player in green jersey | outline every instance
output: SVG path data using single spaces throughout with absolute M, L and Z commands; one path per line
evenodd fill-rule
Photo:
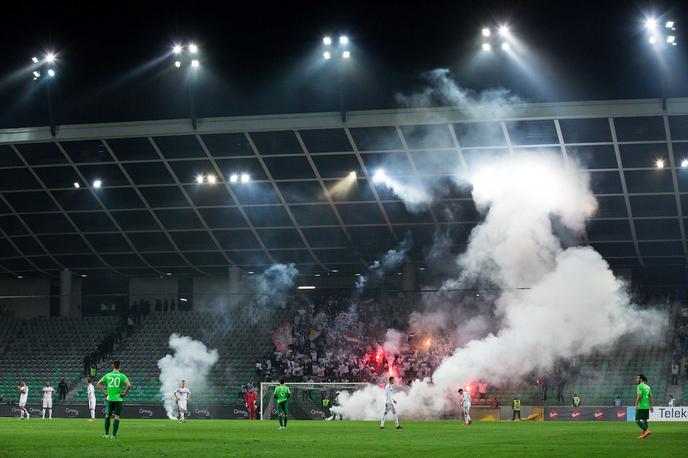
M 285 385 L 284 379 L 281 379 L 279 383 L 281 384 L 275 388 L 274 397 L 277 403 L 277 412 L 280 426 L 279 429 L 281 430 L 286 429 L 287 425 L 287 421 L 288 407 L 287 403 L 290 396 L 290 391 L 289 387 Z
M 649 414 L 653 409 L 653 403 L 652 390 L 647 384 L 647 379 L 644 375 L 640 374 L 636 377 L 637 391 L 637 397 L 635 405 L 636 410 L 635 417 L 636 424 L 644 431 L 638 438 L 643 439 L 651 434 L 648 424 Z
M 105 433 L 104 437 L 108 438 L 111 420 L 113 416 L 114 418 L 112 434 L 111 438 L 117 438 L 117 435 L 122 408 L 123 399 L 126 395 L 132 386 L 127 376 L 120 371 L 120 362 L 115 360 L 112 364 L 113 370 L 102 377 L 96 386 L 106 394 L 106 402 Z

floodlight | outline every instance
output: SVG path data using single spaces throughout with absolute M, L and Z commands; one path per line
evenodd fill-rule
M 172 272 L 166 272 L 165 275 L 167 276 L 171 276 L 173 275 Z
M 330 36 L 326 36 L 324 37 L 323 38 L 323 44 L 328 46 L 332 44 L 332 40 Z
M 676 41 L 676 37 L 672 35 L 668 35 L 666 39 L 666 42 L 672 44 Z
M 194 53 L 194 54 L 198 52 L 198 47 L 195 43 L 191 43 L 188 45 L 188 49 L 190 53 Z
M 505 37 L 509 35 L 509 30 L 508 26 L 504 25 L 503 25 L 499 27 L 498 31 L 499 35 Z
M 56 73 L 54 69 L 50 68 L 52 69 L 47 70 L 49 71 L 47 72 L 49 77 L 54 77 Z
M 250 175 L 246 173 L 242 173 L 240 179 L 241 179 L 241 183 L 248 183 L 250 180 Z
M 230 175 L 230 182 L 233 183 L 237 183 L 239 180 L 239 178 L 237 174 L 234 174 Z
M 33 58 L 31 59 L 33 63 L 38 63 L 39 61 L 39 59 L 38 58 L 34 56 L 35 57 L 31 57 Z
M 93 181 L 93 187 L 96 188 L 100 188 L 102 185 L 102 181 L 99 179 L 97 179 Z
M 655 44 L 657 40 L 656 35 L 655 37 L 654 35 L 649 37 L 649 43 L 651 44 Z
M 18 275 L 17 277 L 18 279 L 22 279 L 25 278 L 21 275 Z
M 509 51 L 510 49 L 510 44 L 507 42 L 503 42 L 501 45 L 501 49 L 505 51 Z
M 481 32 L 483 37 L 489 37 L 491 34 L 491 32 L 489 28 L 485 27 L 486 28 L 483 28 Z
M 680 164 L 682 168 L 688 168 L 688 159 L 683 159 Z
M 377 183 L 382 182 L 384 182 L 387 178 L 384 170 L 382 169 L 377 169 L 374 175 L 373 176 L 373 181 Z
M 198 184 L 202 184 L 204 181 L 204 176 L 202 175 L 197 175 L 195 179 Z
M 654 30 L 657 26 L 657 22 L 656 19 L 652 18 L 649 18 L 645 20 L 645 27 L 650 30 Z
M 215 184 L 217 182 L 217 178 L 215 177 L 216 176 L 211 174 L 207 176 L 207 182 L 210 184 Z
M 329 51 L 325 51 L 324 53 L 323 51 L 323 55 L 324 59 L 328 60 L 331 59 L 331 53 Z
M 662 169 L 660 168 L 664 168 L 665 163 L 663 159 L 657 159 L 655 164 L 657 168 Z
M 354 180 L 357 178 L 357 175 L 356 171 L 352 171 L 348 174 L 348 178 Z
M 175 54 L 179 54 L 182 52 L 183 48 L 181 45 L 177 44 L 176 43 L 173 47 L 173 53 Z
M 86 278 L 87 276 L 87 274 L 81 274 L 82 279 L 83 278 Z
M 673 29 L 674 27 L 674 21 L 667 21 L 665 25 L 665 27 L 669 29 Z
M 346 50 L 348 51 L 343 51 L 342 56 L 343 59 L 349 59 L 351 55 L 350 51 Z
M 191 62 L 191 66 L 194 68 L 198 68 L 200 65 L 199 61 L 197 59 L 193 59 Z
M 48 52 L 45 56 L 45 61 L 48 63 L 54 63 L 55 61 L 55 57 L 54 53 L 50 52 Z
M 488 43 L 483 43 L 482 46 L 482 50 L 485 51 L 491 51 L 491 45 Z
M 344 35 L 343 35 L 339 37 L 339 44 L 343 45 L 347 45 L 349 42 L 348 36 Z
M 180 68 L 181 66 L 181 62 L 177 60 L 177 61 L 174 62 L 174 66 L 177 68 Z
M 32 73 L 34 78 L 32 79 L 36 80 L 39 79 L 41 75 L 40 71 L 33 71 Z
M 74 188 L 78 188 L 76 189 L 80 188 L 80 183 L 78 182 L 74 182 L 73 184 Z

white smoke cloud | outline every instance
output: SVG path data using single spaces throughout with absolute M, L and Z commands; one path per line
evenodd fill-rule
M 271 305 L 276 305 L 283 302 L 291 289 L 294 285 L 295 280 L 298 274 L 298 270 L 292 262 L 288 264 L 274 264 L 267 269 L 260 275 L 256 279 L 257 299 L 257 303 L 262 306 Z
M 187 336 L 181 336 L 175 333 L 169 337 L 169 346 L 174 354 L 168 354 L 159 360 L 157 364 L 160 370 L 160 391 L 168 417 L 176 419 L 176 404 L 173 392 L 180 386 L 181 380 L 186 380 L 187 385 L 192 392 L 201 392 L 207 387 L 207 376 L 213 365 L 217 363 L 219 357 L 217 349 L 209 350 L 204 343 Z
M 388 250 L 383 257 L 381 261 L 376 259 L 368 268 L 368 273 L 359 276 L 356 282 L 356 287 L 360 292 L 366 285 L 370 277 L 382 278 L 386 273 L 400 266 L 403 262 L 412 244 L 409 236 L 407 235 L 400 243 L 397 248 Z
M 580 233 L 597 206 L 590 190 L 587 176 L 578 174 L 575 169 L 552 157 L 525 155 L 497 160 L 479 170 L 470 180 L 473 187 L 473 197 L 479 209 L 486 213 L 484 221 L 472 231 L 466 251 L 456 259 L 461 271 L 460 277 L 445 283 L 445 289 L 456 288 L 486 280 L 500 291 L 495 301 L 495 309 L 502 326 L 497 331 L 459 346 L 450 357 L 445 358 L 433 375 L 431 382 L 415 381 L 409 390 L 396 396 L 398 413 L 421 418 L 434 418 L 452 408 L 457 388 L 480 378 L 494 384 L 521 379 L 533 370 L 548 371 L 557 360 L 609 348 L 625 335 L 641 331 L 646 340 L 659 335 L 667 317 L 657 311 L 639 309 L 632 304 L 623 282 L 615 278 L 606 261 L 590 247 L 564 247 L 553 231 L 551 218 L 558 218 L 561 224 L 573 233 Z M 385 406 L 381 387 L 371 387 L 342 398 L 340 410 L 347 418 L 372 420 L 379 417 Z M 472 332 L 484 332 L 484 323 L 478 321 L 464 325 Z

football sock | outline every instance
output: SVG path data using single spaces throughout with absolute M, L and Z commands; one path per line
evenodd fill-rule
M 42 418 L 45 419 L 45 415 L 46 409 L 42 409 Z
M 281 414 L 280 416 L 278 416 L 280 428 L 281 427 L 283 426 L 283 422 Z
M 287 425 L 287 419 L 288 421 L 286 414 L 284 417 L 284 427 L 288 426 Z
M 104 425 L 105 431 L 105 435 L 109 435 L 110 423 L 111 420 L 109 416 L 106 416 Z
M 643 421 L 641 420 L 637 420 L 636 423 L 642 431 L 645 431 L 646 429 Z
M 118 431 L 119 423 L 119 419 L 115 419 L 113 423 L 113 436 L 116 436 Z
M 52 409 L 48 409 L 49 417 L 50 420 L 52 417 Z
M 644 420 L 643 422 L 644 426 L 644 430 L 647 431 L 649 429 L 649 425 L 647 420 Z

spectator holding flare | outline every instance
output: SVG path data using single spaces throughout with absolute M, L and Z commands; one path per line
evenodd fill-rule
M 285 380 L 281 379 L 279 383 L 281 384 L 275 388 L 274 397 L 277 403 L 277 411 L 279 423 L 280 425 L 279 430 L 284 430 L 287 426 L 288 405 L 287 403 L 290 396 L 290 391 L 289 387 L 285 385 Z
M 637 438 L 643 439 L 651 434 L 648 423 L 649 418 L 649 414 L 653 409 L 652 389 L 647 384 L 647 379 L 643 374 L 639 374 L 636 378 L 637 390 L 637 396 L 635 404 L 636 411 L 635 418 L 636 423 L 644 432 Z
M 101 378 L 97 385 L 100 390 L 106 393 L 106 405 L 105 432 L 104 439 L 109 437 L 116 439 L 119 426 L 119 422 L 122 410 L 123 399 L 131 388 L 131 384 L 127 376 L 120 372 L 120 361 L 114 361 L 112 371 Z M 113 431 L 112 436 L 108 436 L 112 417 L 114 417 Z M 121 387 L 125 387 L 123 392 Z

